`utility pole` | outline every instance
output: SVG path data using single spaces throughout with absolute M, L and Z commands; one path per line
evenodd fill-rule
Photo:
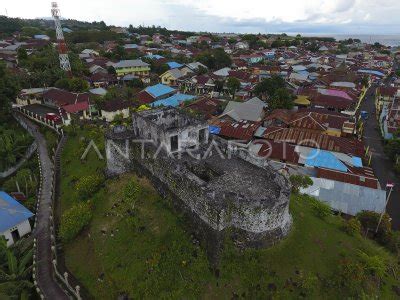
M 65 71 L 68 75 L 70 78 L 72 75 L 71 68 L 68 55 L 68 51 L 67 46 L 65 42 L 63 33 L 62 28 L 60 22 L 60 13 L 57 2 L 52 2 L 51 5 L 51 11 L 55 24 L 57 43 L 58 41 L 58 48 L 60 65 L 61 69 Z
M 388 195 L 386 199 L 384 211 L 381 213 L 380 218 L 377 225 L 375 232 L 376 233 L 377 233 L 381 222 L 384 214 L 385 214 L 386 208 L 387 205 L 393 189 L 394 185 L 393 183 L 387 183 L 386 186 L 386 188 L 390 187 L 390 190 Z

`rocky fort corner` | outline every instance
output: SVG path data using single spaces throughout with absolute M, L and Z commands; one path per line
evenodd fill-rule
M 184 213 L 192 231 L 196 233 L 206 245 L 211 254 L 217 254 L 228 231 L 236 244 L 247 247 L 260 247 L 272 245 L 287 235 L 290 230 L 292 220 L 289 209 L 290 185 L 286 178 L 267 166 L 261 168 L 235 155 L 222 157 L 220 151 L 210 150 L 210 143 L 214 143 L 226 151 L 226 147 L 214 140 L 210 142 L 207 123 L 189 116 L 185 113 L 173 108 L 163 108 L 133 114 L 133 127 L 115 127 L 106 133 L 107 173 L 112 176 L 133 170 L 150 178 L 161 194 L 170 195 L 176 208 Z M 136 141 L 147 140 L 153 142 L 143 144 Z

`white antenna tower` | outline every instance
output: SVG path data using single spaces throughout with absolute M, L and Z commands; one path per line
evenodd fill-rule
M 68 73 L 69 77 L 70 76 L 72 75 L 71 70 L 71 68 L 69 60 L 67 47 L 65 42 L 63 33 L 62 28 L 60 22 L 60 12 L 58 7 L 57 2 L 52 2 L 51 5 L 51 11 L 55 24 L 57 43 L 58 41 L 58 47 L 60 66 L 64 71 Z

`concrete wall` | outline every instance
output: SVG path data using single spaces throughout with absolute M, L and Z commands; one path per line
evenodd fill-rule
M 133 129 L 136 135 L 140 136 L 146 139 L 152 140 L 156 143 L 162 143 L 168 151 L 172 152 L 171 145 L 171 136 L 178 136 L 178 149 L 174 151 L 180 151 L 195 146 L 207 143 L 209 135 L 207 123 L 200 123 L 186 126 L 182 126 L 187 121 L 179 118 L 172 114 L 169 115 L 163 111 L 158 117 L 163 119 L 167 128 L 164 130 L 157 124 L 158 120 L 151 121 L 136 114 L 133 115 Z M 204 136 L 204 141 L 199 140 L 201 130 L 203 130 Z
M 0 235 L 2 235 L 6 238 L 7 242 L 7 247 L 8 247 L 14 244 L 17 241 L 14 241 L 12 237 L 11 232 L 17 229 L 19 233 L 20 237 L 22 237 L 27 234 L 31 232 L 31 227 L 29 221 L 30 220 L 25 220 L 25 221 L 12 228 L 9 229 L 2 233 L 0 233 Z
M 101 109 L 101 114 L 102 118 L 105 118 L 107 122 L 111 122 L 113 121 L 115 116 L 121 114 L 123 115 L 123 118 L 128 118 L 129 116 L 129 108 L 125 108 L 127 109 L 120 110 L 113 112 L 109 112 L 102 110 Z
M 290 187 L 282 176 L 276 175 L 273 181 L 280 181 L 279 185 L 284 187 L 275 198 L 263 201 L 245 198 L 241 195 L 234 193 L 216 191 L 210 188 L 205 181 L 186 168 L 184 163 L 178 161 L 167 155 L 160 155 L 156 158 L 152 157 L 156 149 L 146 148 L 145 157 L 141 157 L 142 151 L 139 144 L 128 144 L 129 154 L 125 152 L 127 144 L 126 140 L 122 140 L 108 138 L 106 146 L 107 156 L 107 170 L 110 175 L 120 174 L 132 170 L 143 174 L 152 180 L 156 188 L 171 193 L 179 210 L 184 211 L 191 221 L 192 229 L 198 232 L 208 246 L 208 250 L 215 254 L 223 241 L 225 232 L 229 228 L 233 234 L 234 239 L 238 244 L 255 247 L 272 245 L 287 235 L 293 222 L 289 210 Z M 243 180 L 252 181 L 251 177 Z M 121 151 L 114 145 L 119 145 Z

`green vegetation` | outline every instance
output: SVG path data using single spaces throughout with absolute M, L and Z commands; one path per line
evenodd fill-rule
M 286 83 L 284 79 L 278 75 L 274 75 L 270 78 L 264 79 L 254 87 L 254 94 L 262 98 L 260 99 L 266 99 L 269 109 L 289 109 L 293 107 L 293 103 L 294 97 L 289 91 L 286 87 Z
M 227 87 L 229 91 L 232 95 L 232 99 L 236 98 L 235 97 L 235 93 L 240 89 L 240 82 L 237 78 L 233 77 L 229 77 L 227 80 Z
M 0 145 L 1 143 L 0 152 L 0 171 L 4 171 L 13 166 L 24 156 L 28 147 L 32 144 L 33 140 L 32 136 L 28 133 L 13 119 L 9 119 L 9 121 L 5 122 L 0 125 Z
M 64 213 L 61 220 L 61 224 L 59 232 L 60 238 L 65 242 L 70 241 L 77 236 L 77 235 L 84 227 L 88 225 L 92 217 L 91 205 L 89 201 L 87 202 L 78 203 Z
M 378 231 L 375 233 L 380 217 L 379 213 L 367 211 L 364 211 L 357 214 L 357 218 L 360 222 L 364 230 L 374 232 L 374 239 L 382 245 L 386 246 L 390 245 L 393 234 L 391 227 L 391 224 L 389 215 L 385 213 L 383 216 L 381 221 L 379 225 Z
M 222 49 L 216 48 L 218 49 L 208 50 L 203 52 L 199 54 L 195 57 L 195 60 L 203 64 L 209 68 L 210 69 L 220 69 L 226 67 L 230 67 L 232 62 L 230 56 Z
M 89 175 L 81 177 L 75 185 L 75 187 L 80 199 L 84 200 L 89 198 L 89 197 L 97 192 L 103 184 L 104 180 L 103 176 L 102 176 L 98 174 L 92 174 L 94 175 Z
M 55 87 L 73 92 L 87 92 L 89 89 L 89 85 L 87 81 L 83 79 L 78 77 L 73 77 L 75 78 L 62 78 L 56 81 L 55 83 Z
M 12 118 L 10 113 L 12 100 L 13 102 L 16 97 L 19 90 L 19 83 L 18 79 L 15 75 L 10 73 L 10 71 L 6 69 L 4 63 L 0 62 L 0 121 L 4 124 Z
M 7 249 L 4 237 L 0 237 L 0 299 L 31 299 L 30 297 L 34 295 L 33 284 L 31 281 L 32 271 L 32 257 L 33 253 L 32 244 L 21 241 L 12 248 Z
M 297 194 L 300 190 L 300 188 L 306 188 L 311 185 L 313 184 L 312 180 L 309 176 L 297 175 L 291 175 L 289 179 L 292 185 L 292 192 Z
M 1 189 L 9 193 L 13 192 L 17 192 L 19 187 L 20 191 L 24 193 L 27 198 L 27 200 L 22 204 L 32 211 L 35 211 L 36 195 L 37 188 L 39 183 L 38 174 L 38 163 L 34 155 L 31 160 L 25 163 L 15 174 L 10 177 L 6 178 L 4 182 L 1 186 Z
M 394 276 L 398 273 L 395 256 L 359 234 L 350 235 L 344 229 L 347 222 L 316 205 L 316 200 L 307 196 L 293 195 L 290 208 L 293 218 L 293 227 L 288 237 L 270 249 L 238 249 L 227 239 L 218 268 L 212 271 L 203 249 L 188 231 L 182 216 L 174 211 L 171 201 L 161 198 L 148 181 L 133 174 L 128 174 L 106 181 L 104 186 L 90 197 L 93 218 L 79 236 L 64 245 L 67 266 L 96 299 L 111 299 L 123 294 L 133 298 L 234 298 L 238 297 L 253 298 L 296 298 L 303 297 L 315 299 L 328 298 L 356 298 L 361 295 L 395 299 L 393 288 L 399 286 Z M 92 128 L 81 129 L 75 128 L 66 145 L 62 160 L 62 210 L 66 211 L 82 201 L 74 188 L 80 178 L 95 174 L 100 174 L 104 167 L 104 161 L 98 160 L 94 151 L 89 152 L 87 159 L 81 162 L 82 142 L 94 138 L 99 142 L 103 134 Z
M 49 45 L 19 61 L 19 65 L 28 70 L 29 74 L 24 74 L 20 76 L 20 85 L 24 88 L 29 88 L 33 86 L 43 87 L 44 86 L 54 86 L 57 81 L 59 85 L 63 87 L 67 87 L 71 90 L 82 91 L 87 87 L 82 83 L 82 79 L 72 79 L 67 81 L 63 80 L 60 84 L 59 80 L 65 78 L 66 74 L 59 67 L 59 61 L 57 49 Z M 72 72 L 77 77 L 88 74 L 88 69 L 79 58 L 77 54 L 70 52 L 69 55 Z M 68 82 L 68 86 L 66 86 L 66 82 Z M 61 85 L 62 82 L 65 85 Z
M 360 234 L 361 232 L 361 223 L 358 219 L 354 218 L 351 218 L 351 219 L 347 221 L 344 227 L 344 231 L 350 235 L 355 236 Z

